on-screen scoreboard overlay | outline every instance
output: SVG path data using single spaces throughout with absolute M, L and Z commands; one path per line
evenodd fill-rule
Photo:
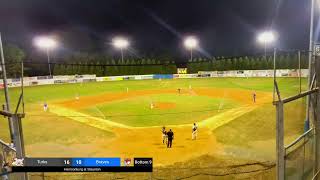
M 153 162 L 152 158 L 132 158 L 134 159 L 127 158 L 123 158 L 113 157 L 111 158 L 25 158 L 22 166 L 12 166 L 12 172 L 152 172 L 153 166 Z

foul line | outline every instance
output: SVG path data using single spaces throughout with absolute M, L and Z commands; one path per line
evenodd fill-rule
M 125 125 L 120 123 L 114 122 L 110 120 L 97 117 L 91 116 L 87 114 L 76 111 L 70 109 L 55 105 L 51 105 L 50 112 L 55 114 L 59 116 L 65 117 L 90 126 L 98 128 L 103 130 L 110 131 L 111 128 L 119 128 L 134 129 L 155 128 L 163 127 L 161 126 L 136 127 Z M 241 106 L 243 107 L 235 108 L 231 109 L 199 122 L 199 127 L 205 127 L 213 130 L 224 125 L 241 116 L 255 109 L 260 106 Z M 170 127 L 191 127 L 191 124 L 182 124 L 180 125 L 170 125 Z

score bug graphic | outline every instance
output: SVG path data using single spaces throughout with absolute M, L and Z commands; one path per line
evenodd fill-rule
M 131 158 L 125 158 L 124 160 L 124 164 L 125 166 L 129 166 L 131 163 Z

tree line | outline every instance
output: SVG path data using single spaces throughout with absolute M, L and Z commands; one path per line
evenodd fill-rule
M 69 62 L 78 62 L 75 64 L 56 64 L 54 67 L 54 75 L 62 75 L 85 74 L 95 74 L 98 76 L 130 75 L 153 74 L 172 74 L 177 73 L 177 68 L 186 66 L 188 73 L 196 73 L 199 71 L 215 71 L 238 70 L 258 70 L 273 69 L 273 57 L 271 56 L 264 57 L 264 56 L 249 57 L 245 56 L 246 57 L 239 57 L 229 58 L 219 57 L 210 59 L 202 58 L 196 58 L 187 62 L 184 65 L 176 64 L 174 60 L 170 61 L 164 61 L 153 59 L 127 59 L 123 61 L 112 59 L 108 61 L 96 61 L 92 60 L 88 62 L 83 61 L 79 62 L 70 60 Z M 279 54 L 276 59 L 276 65 L 277 69 L 299 69 L 299 62 L 297 54 Z M 308 58 L 307 54 L 302 54 L 300 58 L 301 68 L 308 68 Z
M 88 62 L 78 62 L 73 64 L 67 63 L 69 64 L 55 64 L 53 72 L 54 75 L 63 75 L 86 74 L 95 74 L 98 76 L 106 76 L 127 75 L 131 75 L 154 74 L 173 74 L 177 72 L 176 67 L 174 61 L 167 61 L 163 63 L 161 61 L 153 59 L 127 59 L 123 61 L 119 60 L 111 59 L 112 60 L 101 62 L 97 61 L 97 62 L 92 61 Z
M 250 57 L 244 56 L 246 57 L 238 57 L 228 58 L 220 57 L 212 59 L 204 59 L 200 58 L 191 60 L 187 63 L 188 73 L 196 73 L 199 71 L 216 71 L 239 70 L 260 70 L 273 69 L 274 64 L 273 61 L 273 56 L 260 56 Z M 276 69 L 299 69 L 299 59 L 297 54 L 291 53 L 286 53 L 284 54 L 277 55 L 276 60 Z M 301 54 L 300 59 L 300 68 L 304 69 L 308 68 L 308 54 Z
M 104 55 L 76 54 L 75 55 L 63 58 L 58 61 L 53 60 L 52 69 L 53 76 L 54 75 L 96 74 L 98 76 L 133 75 L 152 74 L 172 74 L 177 73 L 177 68 L 187 68 L 189 73 L 196 73 L 199 71 L 215 71 L 238 70 L 256 70 L 273 69 L 273 56 L 254 56 L 232 57 L 199 58 L 195 58 L 184 63 L 178 63 L 172 58 L 167 57 L 155 58 L 142 58 L 138 59 L 128 58 L 123 60 L 115 59 Z M 7 73 L 8 77 L 20 77 L 21 69 L 21 64 L 20 62 L 26 58 L 26 53 L 21 49 L 13 45 L 5 45 L 4 50 Z M 294 53 L 281 53 L 276 56 L 276 65 L 277 69 L 298 69 L 299 65 L 298 56 L 296 52 Z M 27 76 L 48 75 L 48 67 L 45 60 L 41 64 L 26 62 L 25 65 L 25 75 Z M 308 53 L 301 53 L 301 68 L 308 68 Z

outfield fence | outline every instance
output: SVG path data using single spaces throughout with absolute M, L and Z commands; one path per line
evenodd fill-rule
M 100 81 L 112 81 L 135 80 L 139 80 L 162 79 L 175 79 L 198 78 L 204 78 L 227 77 L 243 77 L 247 78 L 252 77 L 273 77 L 273 70 L 241 70 L 239 71 L 200 71 L 195 74 L 160 74 L 138 75 L 132 75 L 114 76 L 98 77 L 97 78 L 95 74 L 79 75 L 44 76 L 30 77 L 23 77 L 24 82 L 24 86 L 29 86 L 44 85 L 55 84 L 76 83 L 80 83 Z M 296 69 L 283 69 L 277 71 L 277 77 L 299 77 L 300 74 L 302 78 L 303 77 L 307 77 L 308 73 L 308 69 L 302 69 L 300 72 Z M 7 79 L 8 85 L 10 87 L 16 87 L 21 86 L 21 81 L 20 77 L 15 79 Z M 0 88 L 3 88 L 3 84 L 1 83 L 0 84 Z M 2 81 L 0 78 L 0 82 Z

